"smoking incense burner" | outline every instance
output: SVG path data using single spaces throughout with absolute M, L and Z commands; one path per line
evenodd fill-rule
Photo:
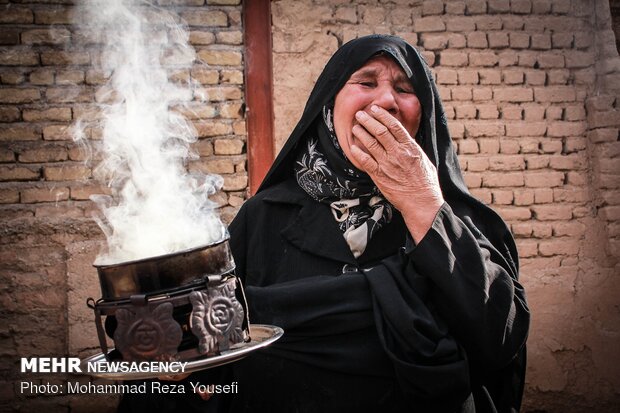
M 227 239 L 216 243 L 170 254 L 111 265 L 96 265 L 103 297 L 96 301 L 89 297 L 87 304 L 94 312 L 99 342 L 106 361 L 142 361 L 149 360 L 172 361 L 183 361 L 215 356 L 237 344 L 250 342 L 250 328 L 247 312 L 247 305 L 241 283 L 234 274 L 234 263 Z M 110 350 L 107 344 L 106 335 L 113 340 L 115 348 Z

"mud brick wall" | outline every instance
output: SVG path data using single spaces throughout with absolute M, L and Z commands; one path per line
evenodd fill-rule
M 620 405 L 620 247 L 620 145 L 618 141 L 620 68 L 608 0 L 415 0 L 411 1 L 283 0 L 272 2 L 276 131 L 276 145 L 279 149 L 297 121 L 313 82 L 336 47 L 357 36 L 374 33 L 398 34 L 418 48 L 433 68 L 467 183 L 473 193 L 505 217 L 517 240 L 521 264 L 521 279 L 527 290 L 533 315 L 524 412 L 614 412 Z
M 88 125 L 87 133 L 96 144 L 100 135 L 97 91 L 104 85 L 109 74 L 95 70 L 91 64 L 98 58 L 101 46 L 91 41 L 88 33 L 71 24 L 75 8 L 70 0 L 0 0 L 0 290 L 0 411 L 37 411 L 82 412 L 113 411 L 117 396 L 30 397 L 19 394 L 14 387 L 19 380 L 62 382 L 67 378 L 60 375 L 19 375 L 19 357 L 93 354 L 97 345 L 92 312 L 84 306 L 86 297 L 100 297 L 96 273 L 92 267 L 102 235 L 90 215 L 94 208 L 88 196 L 103 191 L 92 179 L 92 167 L 97 162 L 85 163 L 86 153 L 71 138 L 71 127 L 79 118 Z M 189 165 L 189 169 L 221 174 L 224 178 L 224 191 L 215 198 L 226 221 L 230 220 L 245 197 L 247 182 L 245 148 L 246 134 L 243 110 L 243 50 L 240 0 L 161 0 L 153 2 L 184 19 L 189 26 L 191 43 L 199 55 L 191 70 L 171 72 L 171 78 L 180 82 L 193 81 L 195 93 L 208 96 L 208 103 L 197 102 L 185 113 L 195 124 L 200 138 L 193 147 L 201 157 Z

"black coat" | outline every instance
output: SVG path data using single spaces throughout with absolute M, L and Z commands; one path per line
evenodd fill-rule
M 412 246 L 400 215 L 377 233 L 362 256 L 355 260 L 327 207 L 314 201 L 291 178 L 263 191 L 246 202 L 231 226 L 231 243 L 239 275 L 245 282 L 252 322 L 281 325 L 286 336 L 270 348 L 232 365 L 240 393 L 233 398 L 233 411 L 310 412 L 345 411 L 475 411 L 509 411 L 521 397 L 522 381 L 516 384 L 514 377 L 522 377 L 522 364 L 515 366 L 514 361 L 526 338 L 529 319 L 522 288 L 504 267 L 503 260 L 476 230 L 456 216 L 447 204 L 442 208 L 429 232 L 417 246 Z M 413 288 L 415 297 L 405 297 Z M 402 300 L 410 302 L 404 310 Z

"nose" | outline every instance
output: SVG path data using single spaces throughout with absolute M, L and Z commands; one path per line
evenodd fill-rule
M 393 115 L 397 114 L 399 110 L 398 105 L 396 99 L 396 92 L 391 85 L 383 85 L 376 89 L 377 94 L 374 99 L 372 103 L 386 110 Z

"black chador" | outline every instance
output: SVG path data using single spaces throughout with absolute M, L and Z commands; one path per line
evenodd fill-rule
M 519 410 L 523 388 L 529 313 L 523 289 L 518 280 L 517 252 L 511 234 L 499 216 L 469 194 L 462 177 L 439 96 L 426 63 L 415 49 L 397 37 L 372 35 L 349 42 L 335 53 L 318 79 L 301 118 L 256 195 L 246 202 L 229 229 L 238 274 L 245 282 L 252 322 L 279 325 L 285 329 L 285 336 L 268 349 L 232 365 L 232 375 L 239 384 L 239 394 L 232 397 L 232 411 L 319 412 L 411 411 L 416 412 L 510 412 Z M 326 108 L 331 108 L 335 95 L 355 71 L 377 53 L 394 58 L 411 81 L 424 113 L 416 139 L 437 168 L 445 202 L 427 235 L 415 246 L 397 210 L 374 232 L 361 256 L 354 256 L 327 204 L 317 202 L 300 181 L 298 163 L 312 138 L 325 148 L 330 143 L 321 137 Z M 327 165 L 333 169 L 354 167 L 344 158 Z

